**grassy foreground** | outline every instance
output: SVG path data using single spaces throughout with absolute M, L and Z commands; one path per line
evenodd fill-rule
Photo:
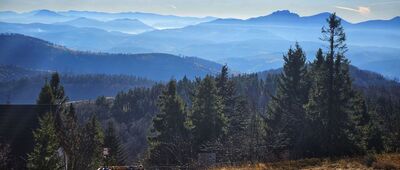
M 379 154 L 367 156 L 353 157 L 349 158 L 333 159 L 320 159 L 316 158 L 291 161 L 285 161 L 270 163 L 260 163 L 251 165 L 233 166 L 227 166 L 215 167 L 211 169 L 213 170 L 253 170 L 276 169 L 280 169 L 284 170 L 293 169 L 316 170 L 335 169 L 377 169 L 393 170 L 400 169 L 400 153 L 394 153 L 392 154 Z

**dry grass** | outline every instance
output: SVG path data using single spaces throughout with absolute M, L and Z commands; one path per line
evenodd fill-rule
M 305 159 L 293 161 L 285 161 L 270 163 L 261 163 L 250 165 L 232 166 L 216 167 L 210 169 L 214 170 L 263 170 L 267 169 L 278 170 L 295 170 L 299 169 L 310 170 L 315 170 L 338 169 L 349 169 L 370 170 L 368 169 L 400 170 L 400 154 L 378 154 L 373 156 L 373 161 L 366 157 L 357 157 L 337 159 Z M 368 165 L 367 161 L 371 161 Z

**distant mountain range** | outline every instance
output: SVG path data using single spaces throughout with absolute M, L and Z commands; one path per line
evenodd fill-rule
M 55 24 L 41 24 L 37 23 L 31 24 L 0 23 L 0 32 L 7 32 L 20 33 L 39 38 L 77 50 L 113 53 L 167 53 L 175 55 L 195 56 L 220 63 L 228 64 L 233 70 L 244 72 L 255 72 L 280 67 L 282 63 L 282 56 L 297 40 L 305 51 L 309 60 L 313 60 L 317 48 L 324 48 L 324 43 L 319 40 L 321 29 L 330 13 L 322 13 L 310 16 L 300 16 L 287 10 L 282 10 L 268 15 L 245 19 L 220 19 L 210 18 L 207 23 L 205 19 L 193 24 L 187 24 L 182 28 L 167 29 L 147 31 L 136 35 L 124 34 L 120 27 L 118 32 L 112 32 L 102 25 L 118 18 L 135 18 L 154 28 L 154 24 L 150 24 L 144 20 L 170 21 L 177 17 L 153 14 L 135 13 L 112 13 L 77 11 L 56 12 L 44 11 L 48 16 L 61 15 L 68 18 L 75 17 L 74 21 L 66 20 L 61 23 L 73 23 L 82 19 L 87 20 L 80 24 L 65 24 L 70 26 L 63 26 Z M 346 33 L 349 50 L 346 55 L 354 65 L 364 69 L 375 71 L 390 77 L 399 77 L 400 71 L 400 16 L 389 20 L 374 20 L 358 23 L 352 23 L 342 20 Z M 0 22 L 3 16 L 15 16 L 13 12 L 0 12 Z M 89 28 L 82 25 L 89 25 L 94 20 L 100 22 Z M 16 15 L 28 15 L 24 13 Z
M 108 31 L 116 31 L 124 33 L 132 34 L 136 34 L 145 32 L 155 30 L 155 29 L 151 27 L 136 19 L 128 19 L 126 18 L 122 19 L 118 19 L 107 21 L 100 21 L 83 17 L 82 17 L 68 21 L 55 23 L 53 24 L 62 25 L 66 25 L 78 27 L 83 28 L 96 28 Z
M 80 28 L 66 25 L 48 24 L 36 23 L 28 24 L 0 23 L 0 32 L 7 33 L 17 33 L 36 37 L 48 41 L 75 49 L 75 50 L 90 51 L 106 51 L 100 49 L 107 49 L 111 48 L 122 41 L 126 41 L 131 35 L 117 32 L 109 32 L 101 29 L 93 28 Z
M 245 20 L 235 19 L 221 19 L 179 29 L 157 30 L 136 35 L 111 50 L 113 52 L 129 52 L 136 53 L 136 49 L 147 51 L 156 51 L 174 54 L 181 54 L 200 57 L 221 63 L 226 63 L 236 70 L 244 72 L 253 72 L 280 67 L 282 64 L 282 55 L 286 52 L 289 47 L 294 45 L 295 41 L 299 42 L 306 52 L 309 60 L 313 59 L 318 48 L 324 48 L 324 43 L 319 40 L 322 26 L 326 25 L 326 19 L 330 13 L 323 13 L 311 16 L 302 17 L 288 11 L 279 11 L 268 15 Z M 353 64 L 362 68 L 379 72 L 387 76 L 395 77 L 400 75 L 400 67 L 393 66 L 383 67 L 378 69 L 372 65 L 377 62 L 381 62 L 385 63 L 390 62 L 400 63 L 400 26 L 399 28 L 400 21 L 397 17 L 390 20 L 379 20 L 353 24 L 342 19 L 347 37 L 347 42 L 349 50 L 346 56 L 351 60 Z
M 0 11 L 0 21 L 4 22 L 17 23 L 45 23 L 49 24 L 57 22 L 63 22 L 84 17 L 85 18 L 92 19 L 100 21 L 108 21 L 121 19 L 125 19 L 138 20 L 154 28 L 160 29 L 171 28 L 178 28 L 210 21 L 216 19 L 215 17 L 206 17 L 202 18 L 196 17 L 185 17 L 170 15 L 163 15 L 150 13 L 134 12 L 128 12 L 112 13 L 89 11 L 76 11 L 72 10 L 68 11 L 53 11 L 44 9 L 42 10 L 37 10 L 28 12 L 20 13 L 15 12 L 11 11 Z
M 181 57 L 173 55 L 159 53 L 137 54 L 118 54 L 98 53 L 84 52 L 71 50 L 39 39 L 18 34 L 0 34 L 0 64 L 5 65 L 13 65 L 25 68 L 57 71 L 66 73 L 83 74 L 122 74 L 138 76 L 158 81 L 163 80 L 168 80 L 172 78 L 181 79 L 184 75 L 189 78 L 200 77 L 209 74 L 216 74 L 220 69 L 222 65 L 209 61 L 192 57 Z

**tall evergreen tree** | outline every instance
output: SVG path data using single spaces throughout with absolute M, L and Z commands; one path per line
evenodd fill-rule
M 53 117 L 51 113 L 45 113 L 39 120 L 40 127 L 34 131 L 34 143 L 35 143 L 33 152 L 28 155 L 28 163 L 27 165 L 28 169 L 37 170 L 56 170 L 62 168 L 62 163 L 61 158 L 58 154 L 59 144 L 58 139 L 56 135 L 56 131 L 54 127 L 54 121 Z
M 67 99 L 65 95 L 64 88 L 60 83 L 60 77 L 58 73 L 56 72 L 51 75 L 50 85 L 54 98 L 54 104 L 59 105 L 61 105 L 65 103 Z
M 259 162 L 263 160 L 266 160 L 264 158 L 266 151 L 267 153 L 267 148 L 265 147 L 266 143 L 265 141 L 266 135 L 266 127 L 264 119 L 259 112 L 252 112 L 251 114 L 248 132 L 249 140 L 249 146 L 248 150 L 249 156 L 247 159 L 249 159 L 252 163 Z
M 107 162 L 108 165 L 125 165 L 125 154 L 123 148 L 121 144 L 120 138 L 118 136 L 113 123 L 110 121 L 107 126 L 107 128 L 105 132 L 104 143 L 104 147 L 110 149 L 110 154 L 107 159 L 108 159 Z
M 229 120 L 228 129 L 225 147 L 227 151 L 227 155 L 224 157 L 227 157 L 228 161 L 233 162 L 247 161 L 250 155 L 249 150 L 249 145 L 250 141 L 249 138 L 249 134 L 250 120 L 251 116 L 247 101 L 242 97 L 237 99 L 235 103 L 234 110 L 233 114 L 230 116 Z
M 216 77 L 216 81 L 217 93 L 220 97 L 222 102 L 224 115 L 228 118 L 232 115 L 234 111 L 235 99 L 235 89 L 234 84 L 232 80 L 230 80 L 228 73 L 228 69 L 227 65 L 224 65 L 221 70 L 220 74 Z
M 323 149 L 323 145 L 321 145 L 325 131 L 321 130 L 325 127 L 326 123 L 324 115 L 320 114 L 326 112 L 328 103 L 327 97 L 327 93 L 326 78 L 327 73 L 325 57 L 322 51 L 322 49 L 318 49 L 316 56 L 316 58 L 311 65 L 310 73 L 311 81 L 310 90 L 308 96 L 308 101 L 305 105 L 306 112 L 305 129 L 304 129 L 307 133 L 304 134 L 304 138 L 307 143 L 303 148 L 304 152 L 303 153 L 304 156 L 313 157 L 320 156 Z
M 168 84 L 166 88 L 163 92 L 159 99 L 158 104 L 160 111 L 153 120 L 153 128 L 152 130 L 155 134 L 149 138 L 150 144 L 150 148 L 149 152 L 150 156 L 150 162 L 154 164 L 182 164 L 188 162 L 187 147 L 182 147 L 186 144 L 184 141 L 188 139 L 188 130 L 185 125 L 186 119 L 186 115 L 184 103 L 181 98 L 177 95 L 176 86 L 176 80 L 171 80 Z
M 51 112 L 49 112 L 48 108 L 40 107 L 38 111 L 40 117 L 39 120 L 40 127 L 34 131 L 34 138 L 35 142 L 34 151 L 28 155 L 28 169 L 59 169 L 61 165 L 61 159 L 57 154 L 57 149 L 59 149 L 59 141 L 56 135 L 57 135 L 56 130 L 54 126 L 54 118 Z M 55 99 L 51 85 L 46 81 L 41 90 L 38 97 L 37 101 L 37 105 L 54 105 Z
M 276 153 L 280 154 L 285 151 L 289 151 L 289 156 L 294 158 L 299 157 L 301 146 L 304 141 L 303 137 L 304 131 L 305 111 L 302 106 L 307 102 L 308 92 L 309 87 L 307 77 L 306 57 L 300 46 L 296 42 L 295 49 L 290 48 L 287 54 L 283 57 L 285 62 L 283 68 L 283 72 L 280 76 L 278 83 L 276 95 L 274 96 L 269 104 L 267 122 L 269 147 Z
M 194 95 L 194 83 L 185 76 L 182 79 L 177 82 L 177 93 L 181 96 L 183 101 L 186 103 L 186 107 L 189 108 L 192 106 L 192 100 L 191 100 Z
M 103 157 L 102 152 L 103 154 L 104 138 L 104 134 L 101 127 L 100 123 L 95 116 L 92 116 L 90 120 L 88 121 L 83 129 L 83 132 L 79 135 L 81 136 L 80 140 L 81 140 L 79 148 L 79 157 L 78 155 L 79 160 L 77 162 L 78 164 L 77 169 L 95 169 L 101 166 L 102 164 Z
M 55 124 L 57 131 L 57 135 L 60 142 L 60 146 L 61 146 L 64 152 L 64 158 L 66 162 L 68 169 L 72 169 L 73 170 L 79 168 L 79 158 L 80 154 L 81 154 L 79 150 L 81 143 L 81 131 L 74 108 L 72 104 L 70 104 L 68 108 L 68 109 L 63 110 L 63 114 L 56 114 Z
M 221 102 L 221 98 L 216 94 L 218 93 L 214 79 L 211 76 L 207 75 L 204 79 L 200 81 L 196 91 L 193 103 L 191 117 L 192 128 L 192 132 L 194 136 L 195 145 L 195 149 L 198 150 L 202 144 L 211 143 L 215 142 L 219 138 L 226 133 L 227 120 L 223 112 L 223 106 Z
M 318 141 L 319 145 L 318 149 L 313 149 L 318 153 L 309 153 L 312 154 L 329 156 L 353 154 L 360 151 L 360 147 L 355 144 L 359 143 L 356 138 L 356 125 L 352 118 L 353 115 L 359 114 L 354 106 L 356 94 L 352 87 L 352 82 L 349 73 L 349 62 L 344 55 L 347 50 L 345 42 L 346 38 L 343 27 L 341 25 L 341 21 L 334 12 L 327 20 L 328 26 L 322 28 L 322 40 L 328 42 L 328 50 L 326 54 L 326 58 L 322 60 L 321 55 L 317 55 L 317 59 L 314 65 L 318 65 L 314 72 L 313 86 L 310 92 L 309 102 L 306 106 L 310 117 L 317 118 L 313 122 L 312 126 L 321 127 L 319 133 L 311 136 L 319 135 Z M 323 67 L 319 65 L 321 61 L 324 61 Z
M 40 92 L 36 103 L 39 105 L 50 105 L 54 104 L 54 99 L 55 101 L 54 97 L 51 87 L 47 81 L 46 81 L 43 87 L 42 87 Z

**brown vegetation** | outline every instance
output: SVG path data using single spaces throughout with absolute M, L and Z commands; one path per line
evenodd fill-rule
M 319 159 L 315 158 L 298 160 L 285 161 L 270 163 L 265 163 L 251 164 L 239 166 L 222 166 L 211 168 L 213 170 L 265 170 L 263 169 L 290 170 L 300 169 L 309 170 L 337 169 L 376 169 L 393 170 L 400 169 L 400 154 L 396 153 L 397 154 L 379 154 L 372 156 L 364 156 L 348 158 L 334 159 L 333 158 Z

